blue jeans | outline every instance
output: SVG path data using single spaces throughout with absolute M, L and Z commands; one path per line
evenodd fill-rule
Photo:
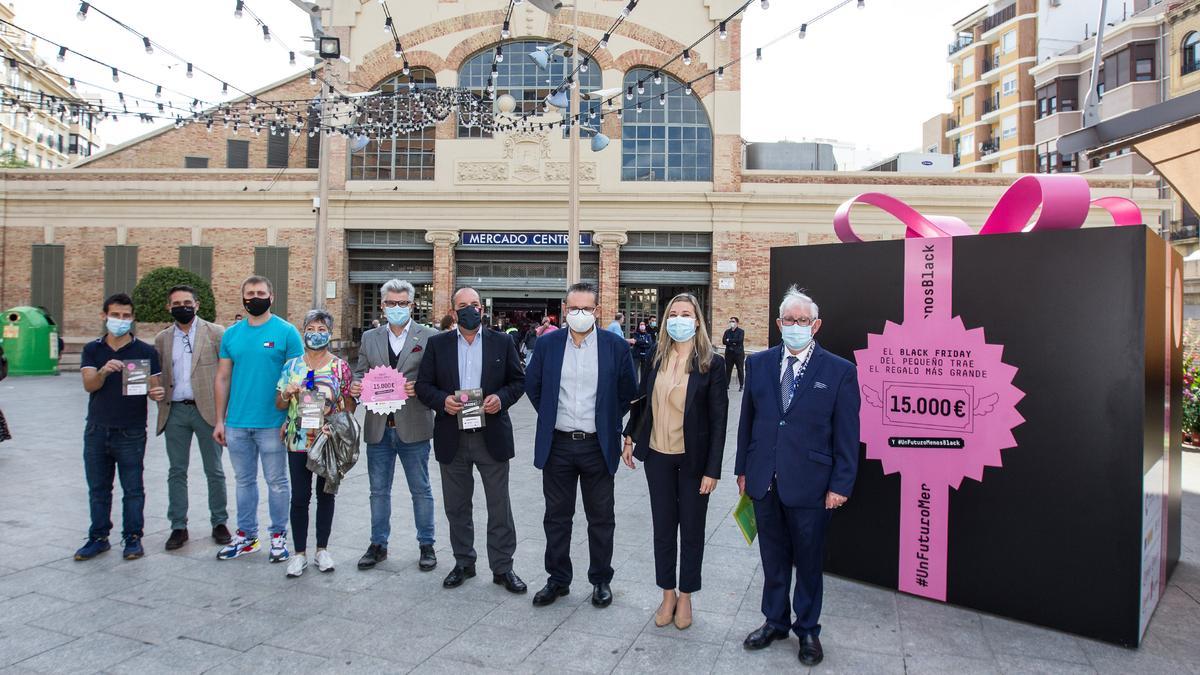
M 87 424 L 85 428 L 83 454 L 85 474 L 88 485 L 91 523 L 89 538 L 108 538 L 112 528 L 111 513 L 114 479 L 118 474 L 123 492 L 123 538 L 143 536 L 145 494 L 143 480 L 143 461 L 147 435 L 146 428 L 124 428 Z
M 396 458 L 400 459 L 413 503 L 414 515 L 418 544 L 425 545 L 434 545 L 434 502 L 430 484 L 428 462 L 431 445 L 428 440 L 408 444 L 401 442 L 394 428 L 386 428 L 380 442 L 367 444 L 367 454 L 370 489 L 371 523 L 371 543 L 386 547 L 390 533 L 391 497 Z
M 258 535 L 258 520 L 257 515 L 259 499 L 257 466 L 260 462 L 268 489 L 268 508 L 270 519 L 270 533 L 284 533 L 288 523 L 290 500 L 286 451 L 278 428 L 226 428 L 226 437 L 230 460 L 234 470 L 236 481 L 237 526 L 249 539 Z

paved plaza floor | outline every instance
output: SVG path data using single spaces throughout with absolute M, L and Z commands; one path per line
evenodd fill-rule
M 369 541 L 368 483 L 364 457 L 340 489 L 330 549 L 339 564 L 335 572 L 285 579 L 283 565 L 268 564 L 265 550 L 237 560 L 218 562 L 209 533 L 203 473 L 195 450 L 190 477 L 192 541 L 178 552 L 164 552 L 167 465 L 162 437 L 152 438 L 146 450 L 146 558 L 128 563 L 115 550 L 87 563 L 73 562 L 72 553 L 84 540 L 89 519 L 80 445 L 87 398 L 75 373 L 59 377 L 10 379 L 0 383 L 0 403 L 16 439 L 0 444 L 0 663 L 1 672 L 443 672 L 457 675 L 478 672 L 780 673 L 800 670 L 795 637 L 757 653 L 744 652 L 740 642 L 763 621 L 759 609 L 762 580 L 757 549 L 747 546 L 729 515 L 737 495 L 732 475 L 738 394 L 733 391 L 724 477 L 710 502 L 703 591 L 695 596 L 695 624 L 687 631 L 655 627 L 651 616 L 661 596 L 655 585 L 647 488 L 642 473 L 622 469 L 616 478 L 617 524 L 613 606 L 600 610 L 591 607 L 585 578 L 578 579 L 569 595 L 548 608 L 531 608 L 531 596 L 543 583 L 543 503 L 539 473 L 531 464 L 534 413 L 525 399 L 513 410 L 518 452 L 512 464 L 511 490 L 519 540 L 515 569 L 530 586 L 530 595 L 511 596 L 486 575 L 483 499 L 478 489 L 475 518 L 481 575 L 450 591 L 440 585 L 452 562 L 436 469 L 432 472 L 437 506 L 438 569 L 419 572 L 411 506 L 402 476 L 396 478 L 390 559 L 374 570 L 360 573 L 354 565 Z M 819 672 L 902 673 L 1200 673 L 1200 454 L 1184 453 L 1183 556 L 1139 650 L 1131 650 L 827 576 L 822 638 L 827 656 Z M 578 577 L 586 567 L 586 534 L 579 508 L 572 551 Z M 226 459 L 231 516 L 235 515 L 233 473 Z M 113 517 L 120 530 L 119 487 Z M 265 486 L 260 523 L 266 523 Z

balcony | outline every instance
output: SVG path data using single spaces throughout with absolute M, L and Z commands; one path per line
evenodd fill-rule
M 986 115 L 999 110 L 1001 105 L 1000 102 L 1000 98 L 999 94 L 995 94 L 983 101 L 982 114 Z
M 958 154 L 954 154 L 952 157 L 952 162 L 954 167 L 960 166 L 961 162 L 961 156 Z
M 1016 17 L 1016 4 L 1014 3 L 985 18 L 983 22 L 983 32 L 987 32 Z
M 960 35 L 957 39 L 948 46 L 948 55 L 952 55 L 974 43 L 973 35 Z
M 1169 235 L 1170 241 L 1176 241 L 1188 239 L 1197 238 L 1200 229 L 1195 225 L 1179 225 L 1176 220 L 1172 225 Z
M 994 55 L 989 58 L 985 58 L 980 68 L 981 74 L 989 72 L 999 67 L 1000 63 L 999 55 Z
M 946 131 L 951 131 L 959 126 L 959 121 L 955 118 L 948 118 L 946 121 Z
M 999 140 L 991 139 L 980 144 L 980 155 L 988 155 L 999 151 L 1000 147 Z

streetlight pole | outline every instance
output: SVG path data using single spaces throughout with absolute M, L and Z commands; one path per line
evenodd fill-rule
M 317 213 L 314 237 L 313 293 L 312 309 L 320 309 L 324 307 L 327 259 L 328 207 L 329 186 L 328 181 L 328 163 L 329 143 L 322 124 L 318 122 L 317 129 L 319 141 L 318 166 L 318 186 Z M 326 118 L 324 106 L 324 83 L 322 83 L 317 100 L 317 110 L 322 122 Z
M 580 127 L 582 120 L 580 105 L 580 81 L 573 79 L 570 94 L 570 112 L 577 116 L 570 126 L 569 155 L 569 207 L 567 275 L 568 285 L 580 282 L 580 205 L 579 182 Z M 579 43 L 578 0 L 572 4 L 573 23 L 571 67 L 574 79 L 578 77 Z

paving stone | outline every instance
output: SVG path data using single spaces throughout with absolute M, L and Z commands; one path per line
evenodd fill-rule
M 292 651 L 309 653 L 320 656 L 327 656 L 341 653 L 359 640 L 369 629 L 369 625 L 331 616 L 313 616 L 295 625 L 267 640 L 267 644 Z
M 1097 671 L 1089 664 L 1082 664 L 1056 660 L 1042 659 L 1019 655 L 1002 653 L 997 655 L 996 660 L 1001 673 L 1005 675 L 1094 675 Z
M 133 619 L 147 612 L 148 608 L 104 598 L 80 603 L 62 610 L 31 620 L 27 624 L 74 636 L 82 636 L 102 630 L 114 624 Z
M 34 592 L 21 595 L 0 602 L 0 624 L 19 624 L 32 622 L 44 616 L 77 606 L 77 603 L 68 601 Z
M 226 647 L 243 652 L 266 642 L 273 637 L 294 629 L 301 622 L 293 617 L 251 608 L 244 608 L 184 632 L 183 637 L 202 642 Z
M 461 631 L 430 625 L 424 622 L 398 621 L 380 626 L 361 637 L 351 646 L 351 651 L 383 659 L 389 662 L 414 667 L 424 662 L 460 635 Z
M 992 616 L 982 616 L 984 633 L 989 646 L 994 653 L 1064 661 L 1080 664 L 1087 664 L 1088 660 L 1077 638 L 1068 634 L 1049 630 L 1028 624 Z
M 633 644 L 618 664 L 613 672 L 618 673 L 677 673 L 689 675 L 711 671 L 723 646 L 694 641 L 681 640 L 643 633 Z
M 240 662 L 250 664 L 254 673 L 262 673 L 274 675 L 310 675 L 314 672 L 323 672 L 329 669 L 329 661 L 325 658 L 312 655 L 289 651 L 266 645 L 259 645 L 244 653 L 240 658 Z
M 109 625 L 104 632 L 153 644 L 165 644 L 198 627 L 217 620 L 223 615 L 219 612 L 207 609 L 198 609 L 181 605 L 169 605 L 149 608 L 127 620 Z
M 522 668 L 531 668 L 539 672 L 552 672 L 558 669 L 589 673 L 608 673 L 613 670 L 630 646 L 631 642 L 616 638 L 559 629 L 552 633 L 522 663 Z
M 90 673 L 104 670 L 116 664 L 135 656 L 146 649 L 148 645 L 137 641 L 99 633 L 95 633 L 49 649 L 19 663 L 20 668 L 38 672 L 56 673 L 67 672 L 76 673 L 83 672 Z
M 991 675 L 1000 673 L 999 666 L 990 659 L 975 659 L 963 656 L 946 654 L 924 653 L 908 654 L 904 659 L 905 672 L 910 675 L 960 675 L 965 672 L 974 675 Z
M 173 639 L 163 644 L 152 646 L 134 656 L 111 667 L 108 671 L 114 673 L 127 673 L 131 675 L 143 675 L 147 673 L 162 673 L 197 674 L 212 670 L 216 672 L 222 670 L 224 666 L 234 659 L 242 656 L 241 652 L 227 648 L 186 639 Z
M 545 635 L 530 631 L 524 626 L 501 627 L 478 624 L 467 629 L 454 640 L 437 652 L 439 657 L 487 668 L 509 669 L 518 665 L 545 639 Z
M 75 638 L 67 635 L 35 627 L 16 624 L 0 624 L 0 667 L 11 665 L 70 642 Z

